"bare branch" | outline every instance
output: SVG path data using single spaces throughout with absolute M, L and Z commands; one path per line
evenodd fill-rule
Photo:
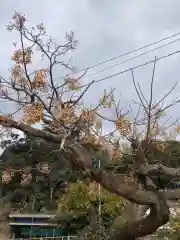
M 143 107 L 145 112 L 147 113 L 147 111 L 146 106 L 145 106 L 141 96 L 135 82 L 134 74 L 133 70 L 131 70 L 133 82 L 136 92 Z
M 156 163 L 156 164 L 146 166 L 142 166 L 138 171 L 146 175 L 152 176 L 155 175 L 153 176 L 161 175 L 170 176 L 168 177 L 176 178 L 180 177 L 180 170 L 179 168 L 175 168 L 167 167 L 160 163 Z

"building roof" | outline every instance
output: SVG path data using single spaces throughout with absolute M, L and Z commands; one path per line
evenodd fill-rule
M 31 222 L 33 223 L 29 222 L 30 223 L 24 222 L 10 222 L 9 225 L 12 226 L 46 226 L 51 227 L 49 226 L 53 227 L 52 226 L 56 227 L 58 225 L 54 223 L 44 223 L 46 222 L 35 223 Z
M 34 213 L 28 214 L 28 213 L 26 214 L 17 213 L 13 214 L 9 214 L 9 218 L 52 218 L 56 216 L 57 215 L 51 214 L 44 214 Z

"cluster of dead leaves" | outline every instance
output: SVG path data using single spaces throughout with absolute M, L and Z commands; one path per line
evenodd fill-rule
M 42 162 L 36 165 L 36 166 L 39 171 L 45 174 L 49 174 L 51 171 L 51 170 L 48 163 L 46 162 Z
M 16 50 L 11 58 L 11 60 L 15 61 L 16 64 L 22 64 L 20 65 L 26 64 L 30 64 L 32 61 L 32 53 L 33 53 L 31 48 L 26 48 L 24 51 L 20 49 Z
M 26 185 L 30 183 L 32 180 L 32 174 L 31 172 L 27 172 L 27 173 L 22 170 L 21 170 L 5 169 L 2 173 L 1 178 L 1 182 L 5 184 L 7 184 L 11 183 L 13 176 L 14 178 L 15 172 L 21 172 L 21 182 L 19 182 L 23 185 Z
M 14 175 L 14 171 L 10 169 L 7 169 L 3 171 L 1 177 L 1 179 L 2 183 L 9 184 L 11 182 L 12 178 Z
M 46 76 L 47 78 L 47 69 L 42 69 L 38 71 L 36 71 L 34 78 L 31 82 L 31 88 L 34 89 L 38 90 L 39 89 L 44 89 L 46 87 L 47 81 Z
M 81 84 L 79 79 L 77 78 L 71 78 L 69 77 L 64 80 L 70 90 L 79 90 L 81 88 Z
M 116 127 L 119 132 L 122 136 L 126 136 L 130 134 L 132 130 L 131 128 L 131 124 L 129 120 L 124 117 L 120 117 L 122 118 L 118 118 L 115 123 L 116 125 Z
M 23 112 L 24 110 L 24 114 L 23 121 L 27 124 L 33 124 L 37 123 L 41 121 L 44 115 L 44 110 L 42 104 L 34 103 L 30 104 L 29 104 L 24 107 Z

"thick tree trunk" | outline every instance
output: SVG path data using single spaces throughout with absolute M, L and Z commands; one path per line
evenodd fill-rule
M 8 216 L 11 211 L 11 204 L 4 204 L 6 205 L 2 205 L 0 211 L 0 240 L 7 240 L 11 239 L 11 230 L 8 219 Z
M 142 220 L 137 220 L 132 223 L 128 223 L 122 228 L 120 227 L 116 229 L 110 238 L 110 240 L 135 240 L 141 237 L 152 234 L 153 233 L 161 226 L 165 224 L 169 221 L 169 214 L 170 216 L 169 208 L 166 203 L 162 196 L 159 196 L 159 200 L 156 205 L 151 206 L 149 215 L 148 216 L 141 219 Z
M 139 205 L 131 203 L 129 203 L 129 207 L 127 209 L 127 219 L 128 219 L 132 222 L 140 220 L 144 217 L 146 211 L 149 207 L 145 205 Z
M 0 221 L 0 240 L 9 240 L 11 236 L 11 230 L 8 222 L 7 219 L 1 218 Z
M 131 207 L 131 209 L 129 217 L 129 219 L 135 219 L 130 221 L 137 221 L 141 220 L 144 216 L 146 212 L 149 207 L 147 206 L 132 204 L 131 205 L 130 209 Z M 145 239 L 143 236 L 142 238 L 138 238 L 138 240 L 145 240 Z

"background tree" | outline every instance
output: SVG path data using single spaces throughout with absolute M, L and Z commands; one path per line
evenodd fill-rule
M 48 143 L 53 143 L 59 146 L 58 152 L 60 157 L 65 159 L 71 166 L 72 169 L 78 170 L 84 172 L 91 180 L 100 184 L 110 194 L 114 194 L 131 202 L 133 207 L 137 213 L 124 224 L 116 219 L 114 221 L 107 231 L 107 236 L 112 240 L 124 239 L 133 240 L 153 233 L 161 226 L 168 222 L 170 216 L 169 207 L 166 201 L 180 198 L 179 191 L 159 191 L 153 176 L 165 175 L 172 178 L 179 177 L 180 173 L 179 169 L 166 166 L 159 162 L 159 164 L 149 164 L 148 159 L 148 155 L 152 141 L 159 138 L 163 139 L 170 128 L 176 127 L 177 133 L 180 131 L 176 121 L 168 126 L 167 120 L 164 116 L 164 111 L 176 104 L 180 101 L 175 99 L 172 103 L 164 105 L 165 100 L 173 90 L 175 86 L 162 98 L 155 102 L 153 99 L 153 90 L 156 58 L 154 62 L 152 80 L 150 86 L 150 100 L 147 100 L 139 84 L 135 80 L 134 73 L 132 70 L 132 75 L 133 83 L 139 99 L 138 112 L 135 117 L 132 117 L 131 109 L 127 111 L 121 109 L 120 104 L 115 101 L 112 89 L 109 94 L 105 91 L 100 100 L 94 108 L 86 106 L 83 104 L 84 95 L 94 83 L 94 81 L 84 85 L 81 83 L 83 75 L 75 78 L 71 77 L 67 77 L 62 84 L 58 84 L 55 80 L 54 75 L 54 69 L 58 65 L 67 69 L 71 68 L 68 61 L 61 59 L 66 59 L 65 54 L 75 49 L 77 43 L 72 32 L 66 35 L 66 43 L 62 45 L 57 45 L 52 38 L 47 37 L 44 26 L 41 24 L 29 30 L 26 26 L 26 18 L 17 12 L 8 27 L 10 31 L 14 30 L 19 33 L 20 41 L 12 57 L 15 64 L 12 68 L 10 80 L 1 77 L 1 98 L 5 99 L 17 104 L 22 114 L 21 122 L 11 112 L 8 116 L 4 115 L 0 115 L 0 123 L 3 127 L 10 128 L 14 128 L 23 131 L 26 135 L 38 138 Z M 132 167 L 127 176 L 115 174 L 115 169 L 107 168 L 110 163 L 108 159 L 115 160 L 121 153 L 120 139 L 125 139 L 133 145 L 132 160 Z M 32 61 L 35 50 L 42 54 L 49 64 L 45 68 L 32 71 Z M 101 165 L 97 156 L 95 156 L 94 151 L 101 152 L 111 144 L 109 158 L 104 158 Z M 103 121 L 111 121 L 115 127 L 112 132 L 103 136 L 102 129 Z M 19 184 L 24 185 L 24 175 L 28 176 L 26 187 L 32 182 L 32 173 L 23 168 L 20 177 Z M 94 224 L 97 222 L 95 217 L 89 227 L 82 230 L 80 234 L 81 239 L 89 238 L 89 229 L 94 232 Z M 102 108 L 111 108 L 117 116 L 112 120 L 102 114 Z M 4 169 L 2 176 L 2 181 L 6 182 L 7 174 L 10 182 L 14 174 L 14 170 Z M 35 127 L 34 123 L 46 124 L 46 129 Z M 144 209 L 150 208 L 150 213 L 144 218 Z M 51 165 L 48 161 L 45 168 L 49 170 L 49 174 L 52 169 Z M 93 217 L 98 216 L 94 212 L 93 206 L 90 212 Z M 10 192 L 9 203 L 13 199 L 14 193 Z M 24 190 L 22 194 L 22 200 L 26 195 Z
M 99 185 L 93 182 L 93 183 L 80 172 L 73 170 L 64 159 L 59 158 L 58 144 L 47 144 L 32 137 L 18 138 L 18 134 L 12 134 L 12 140 L 8 140 L 2 141 L 1 145 L 6 147 L 1 157 L 2 169 L 9 169 L 10 172 L 14 171 L 14 174 L 10 181 L 1 184 L 1 197 L 6 199 L 6 204 L 12 203 L 13 207 L 12 212 L 31 213 L 43 212 L 50 213 L 56 213 L 57 217 L 53 221 L 55 220 L 61 223 L 71 235 L 74 235 L 83 228 L 90 224 L 88 216 L 89 209 L 93 206 L 97 214 L 99 211 L 99 202 L 102 206 L 102 212 L 101 214 L 104 225 L 106 229 L 115 217 L 121 215 L 120 213 L 125 209 L 125 203 L 116 196 L 111 196 L 106 191 L 99 189 Z M 24 189 L 24 185 L 20 184 L 19 185 L 21 173 L 24 169 L 28 169 L 32 175 L 32 181 L 28 183 L 28 187 Z M 48 171 L 44 171 L 47 161 L 49 165 L 50 163 L 51 175 Z M 9 201 L 8 195 L 13 192 L 14 194 L 13 199 Z M 21 197 L 23 193 L 24 198 Z
M 13 176 L 5 181 L 1 186 L 1 197 L 7 197 L 9 192 L 11 193 L 14 192 L 13 203 L 15 204 L 19 199 L 19 204 L 16 206 L 14 206 L 14 211 L 32 212 L 52 210 L 57 208 L 56 201 L 66 190 L 65 184 L 68 179 L 70 175 L 69 169 L 66 162 L 58 158 L 59 157 L 56 151 L 52 154 L 50 153 L 54 150 L 56 150 L 57 146 L 48 145 L 44 142 L 37 141 L 37 139 L 31 138 L 20 139 L 12 142 L 5 150 L 1 157 L 3 173 L 6 173 L 6 177 L 13 172 Z M 49 169 L 47 165 L 47 160 L 51 167 L 51 174 L 49 174 Z M 25 197 L 22 200 L 22 192 Z M 24 186 L 29 185 L 26 187 Z

